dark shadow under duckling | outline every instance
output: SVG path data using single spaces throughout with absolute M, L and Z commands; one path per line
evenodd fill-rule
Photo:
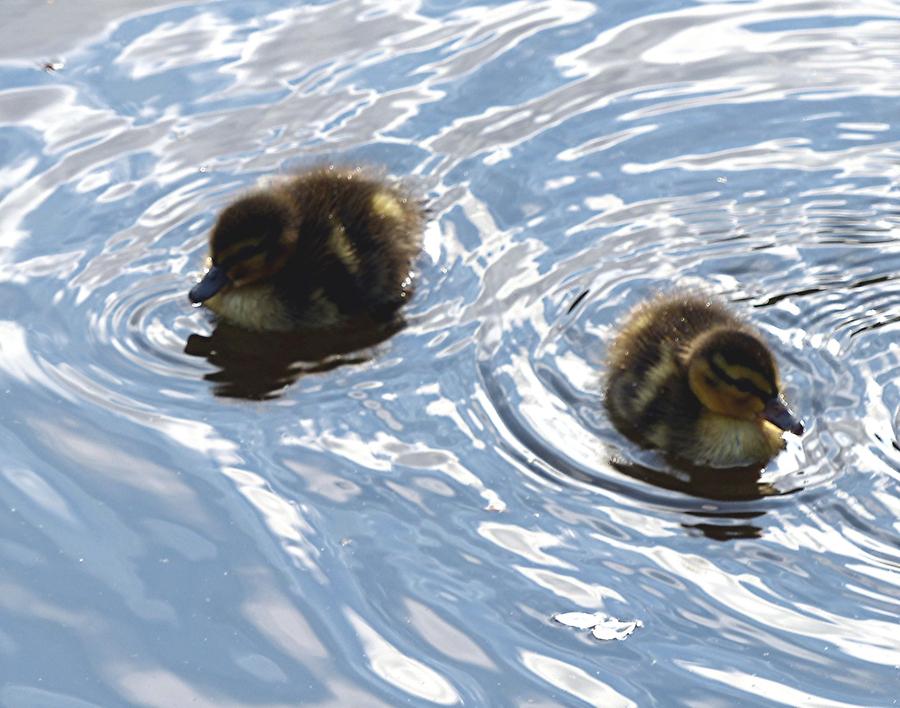
M 425 215 L 421 204 L 397 185 L 355 169 L 316 168 L 272 187 L 242 197 L 221 212 L 210 236 L 209 270 L 189 294 L 192 303 L 205 305 L 223 319 L 250 330 L 288 331 L 300 328 L 323 328 L 339 325 L 360 316 L 389 323 L 412 294 L 411 264 L 420 252 Z
M 638 442 L 694 464 L 713 467 L 735 467 L 764 464 L 784 447 L 783 430 L 802 435 L 803 427 L 784 401 L 776 361 L 759 333 L 719 303 L 704 296 L 687 294 L 668 294 L 641 305 L 631 312 L 609 351 L 605 401 L 612 420 L 619 430 Z
M 297 329 L 286 332 L 266 332 L 265 346 L 260 346 L 258 333 L 221 321 L 210 335 L 191 334 L 188 338 L 184 350 L 186 354 L 204 358 L 218 369 L 203 376 L 213 384 L 213 394 L 219 397 L 263 400 L 275 398 L 302 376 L 329 371 L 340 366 L 363 363 L 373 356 L 372 348 L 389 338 L 403 327 L 402 318 L 396 318 L 389 323 L 375 322 L 364 316 L 330 328 L 313 330 Z

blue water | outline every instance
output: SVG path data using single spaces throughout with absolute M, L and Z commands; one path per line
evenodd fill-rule
M 900 5 L 882 2 L 625 2 L 365 3 L 10 3 L 0 31 L 0 586 L 0 702 L 3 706 L 572 705 L 895 705 L 900 694 L 900 402 L 899 273 Z M 208 229 L 221 206 L 258 182 L 311 164 L 381 163 L 430 202 L 432 213 L 406 328 L 386 341 L 330 355 L 286 356 L 264 338 L 229 334 L 185 297 L 201 270 Z M 604 414 L 600 386 L 607 343 L 630 306 L 671 285 L 707 288 L 755 321 L 774 344 L 790 399 L 808 426 L 760 476 L 680 472 L 617 434 Z M 553 618 L 573 611 L 639 623 L 605 641 Z

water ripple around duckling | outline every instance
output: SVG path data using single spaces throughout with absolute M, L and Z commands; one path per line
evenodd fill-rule
M 0 674 L 3 705 L 235 704 L 437 705 L 646 705 L 662 701 L 813 705 L 887 705 L 895 700 L 900 562 L 900 389 L 898 371 L 897 128 L 897 7 L 881 2 L 616 3 L 502 2 L 478 7 L 331 1 L 299 6 L 268 0 L 252 6 L 159 3 L 73 10 L 62 3 L 35 5 L 9 24 L 0 52 L 0 297 L 0 507 Z M 262 337 L 223 325 L 187 302 L 215 213 L 238 193 L 307 164 L 383 163 L 428 199 L 432 216 L 405 325 L 396 332 Z M 678 285 L 713 291 L 759 325 L 777 354 L 788 395 L 808 426 L 760 475 L 680 470 L 623 438 L 606 419 L 601 387 L 607 345 L 629 307 L 656 291 Z

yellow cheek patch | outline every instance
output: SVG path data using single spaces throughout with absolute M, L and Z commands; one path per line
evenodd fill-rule
M 740 392 L 734 393 L 732 387 L 728 386 L 721 390 L 715 389 L 709 391 L 709 398 L 703 402 L 709 409 L 717 413 L 734 418 L 750 420 L 755 419 L 760 406 L 754 403 L 760 400 L 754 396 L 748 396 Z
M 258 280 L 268 274 L 269 269 L 266 262 L 265 254 L 260 253 L 238 263 L 234 266 L 229 274 L 236 288 Z
M 689 371 L 689 381 L 691 389 L 704 407 L 716 414 L 744 420 L 755 420 L 759 411 L 762 410 L 762 403 L 756 396 L 742 392 L 732 386 L 722 382 L 718 387 L 707 382 L 708 378 L 720 382 L 707 362 L 701 361 L 693 365 Z
M 265 268 L 266 258 L 265 254 L 259 253 L 243 261 L 246 267 L 252 270 L 261 270 Z
M 342 224 L 338 223 L 334 225 L 328 239 L 328 246 L 331 250 L 351 272 L 357 273 L 361 266 L 360 260 Z
M 744 398 L 741 402 L 741 406 L 746 410 L 752 411 L 756 416 L 765 409 L 765 405 L 761 399 L 754 395 L 750 395 L 742 394 Z
M 402 220 L 404 216 L 404 212 L 403 208 L 396 197 L 386 192 L 378 192 L 373 197 L 371 201 L 371 206 L 374 212 L 380 216 L 397 220 Z
M 688 372 L 689 382 L 691 389 L 704 407 L 716 414 L 740 418 L 748 418 L 753 416 L 741 406 L 741 398 L 745 395 L 739 392 L 735 396 L 733 387 L 726 385 L 721 388 L 708 382 L 709 378 L 714 382 L 719 381 L 707 362 L 702 360 L 695 363 Z

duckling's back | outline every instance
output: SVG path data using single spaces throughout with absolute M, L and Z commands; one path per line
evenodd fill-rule
M 744 329 L 743 323 L 717 302 L 695 295 L 665 295 L 639 306 L 629 314 L 619 334 L 609 348 L 606 387 L 606 407 L 618 427 L 637 439 L 662 449 L 678 452 L 690 439 L 701 412 L 699 402 L 690 390 L 685 365 L 685 356 L 688 348 L 700 333 L 722 326 Z
M 299 240 L 295 254 L 276 280 L 275 286 L 284 302 L 297 304 L 294 316 L 299 320 L 323 322 L 366 313 L 380 319 L 389 319 L 409 295 L 409 280 L 412 263 L 420 249 L 424 217 L 420 205 L 400 189 L 384 181 L 350 170 L 321 169 L 305 174 L 291 181 L 284 187 L 299 213 L 298 235 Z

